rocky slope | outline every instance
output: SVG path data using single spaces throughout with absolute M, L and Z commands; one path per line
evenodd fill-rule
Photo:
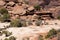
M 31 5 L 37 5 L 35 4 L 39 5 L 38 4 L 41 6 L 47 6 L 51 7 L 56 6 L 54 7 L 59 6 L 60 6 L 60 0 L 2 0 L 6 2 L 11 1 L 18 3 L 19 2 L 26 2 Z
M 50 8 L 53 12 L 53 13 L 57 14 L 55 13 L 59 14 L 60 10 L 59 12 L 60 6 L 60 0 L 0 0 L 0 7 L 4 7 L 8 9 L 8 11 L 12 11 L 13 10 L 14 12 L 15 8 L 16 7 L 17 8 L 16 6 L 20 6 L 18 8 L 23 8 L 21 9 L 25 11 L 22 13 L 26 13 L 27 10 L 28 12 L 28 7 L 29 9 L 30 10 L 34 10 L 32 9 L 34 8 L 29 8 L 31 6 L 34 7 L 36 5 L 40 5 L 43 10 L 46 9 L 44 10 L 49 10 L 50 12 Z M 56 7 L 57 7 L 57 8 L 56 9 Z
M 31 12 L 31 9 L 33 11 L 34 10 L 34 7 L 35 5 L 40 5 L 43 11 L 50 11 L 51 13 L 54 13 L 54 16 L 56 16 L 59 15 L 60 12 L 60 0 L 0 0 L 0 8 L 6 8 L 10 14 L 14 14 L 14 15 L 12 15 L 13 17 L 12 18 L 14 19 L 19 16 L 18 15 L 20 16 L 21 15 L 25 14 L 26 12 Z M 31 27 L 21 27 L 21 28 L 8 28 L 8 29 L 5 29 L 9 31 L 12 32 L 12 35 L 11 36 L 15 36 L 17 38 L 17 40 L 22 40 L 23 38 L 27 38 L 27 37 L 30 38 L 30 40 L 38 40 L 39 35 L 41 35 L 41 33 L 47 33 L 48 31 L 51 30 L 53 27 L 54 29 L 60 29 L 59 25 L 60 26 L 60 20 L 58 20 L 57 21 L 55 20 L 56 21 L 52 20 L 52 22 L 48 21 L 49 22 L 49 25 L 43 25 L 44 26 L 36 27 L 36 26 L 31 26 Z M 7 37 L 5 37 L 5 35 L 2 36 L 0 36 L 0 40 L 4 38 L 7 38 Z M 6 25 L 6 24 L 4 24 L 2 25 L 0 24 L 2 26 Z M 22 16 L 22 18 L 26 18 Z M 31 20 L 32 18 L 30 18 Z M 56 24 L 57 23 L 57 25 Z M 41 11 L 40 11 L 41 12 Z M 15 15 L 16 15 L 16 16 Z M 29 17 L 30 17 L 30 16 Z M 53 22 L 54 21 L 54 22 Z M 2 27 L 1 27 L 2 28 Z M 3 27 L 4 28 L 4 27 Z

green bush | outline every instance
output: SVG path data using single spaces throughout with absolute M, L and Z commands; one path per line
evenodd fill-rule
M 17 39 L 13 36 L 9 37 L 9 40 L 15 40 Z
M 16 19 L 17 20 L 12 20 L 10 24 L 11 27 L 22 27 L 22 24 L 20 20 Z
M 49 31 L 46 37 L 47 38 L 51 38 L 49 37 L 53 36 L 57 34 L 57 31 L 54 29 L 53 29 Z
M 2 31 L 3 35 L 4 33 L 7 38 L 9 36 L 12 35 L 12 32 L 6 31 Z
M 4 22 L 10 19 L 10 16 L 8 12 L 5 8 L 1 8 L 0 11 L 0 12 L 2 16 L 0 16 L 0 21 L 3 22 Z
M 10 15 L 8 14 L 4 14 L 3 17 L 3 19 L 7 20 L 10 19 Z
M 8 14 L 4 14 L 2 18 L 1 16 L 1 22 L 4 22 L 10 19 L 10 15 Z
M 37 10 L 40 10 L 41 6 L 40 8 L 40 5 L 36 5 L 33 7 Z
M 1 14 L 8 14 L 8 12 L 6 8 L 1 8 L 0 11 Z

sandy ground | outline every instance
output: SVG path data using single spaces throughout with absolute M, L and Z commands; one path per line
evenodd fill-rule
M 4 23 L 0 23 L 0 28 L 5 28 L 5 27 L 10 25 L 10 23 L 6 23 L 8 22 Z
M 25 37 L 29 37 L 37 35 L 40 33 L 45 33 L 52 29 L 53 28 L 57 30 L 58 29 L 60 29 L 60 26 L 56 25 L 51 26 L 53 25 L 43 25 L 43 27 L 34 27 L 36 28 L 32 27 L 34 28 L 29 27 L 25 27 L 17 28 L 12 28 L 6 29 L 10 32 L 12 32 L 12 36 L 14 36 L 18 39 L 16 40 L 21 40 Z
M 14 27 L 6 29 L 7 30 L 10 32 L 12 32 L 12 35 L 10 36 L 15 36 L 17 40 L 21 40 L 26 37 L 30 37 L 39 35 L 41 33 L 46 33 L 50 31 L 48 30 L 51 30 L 53 28 L 57 30 L 60 29 L 60 21 L 59 20 L 56 20 L 52 21 L 46 21 L 49 22 L 49 25 L 36 26 L 23 27 L 18 28 L 14 28 Z M 0 39 L 1 40 L 1 38 L 5 38 L 4 34 L 3 36 L 0 36 Z M 56 22 L 57 24 L 58 25 L 55 24 Z

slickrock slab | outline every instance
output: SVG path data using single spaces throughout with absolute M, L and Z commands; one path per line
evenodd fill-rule
M 19 27 L 21 28 L 14 27 L 6 29 L 7 31 L 12 32 L 12 35 L 10 35 L 16 37 L 17 40 L 21 40 L 25 38 L 25 39 L 28 38 L 31 40 L 39 40 L 38 39 L 39 35 L 44 35 L 44 34 L 49 32 L 49 30 L 51 30 L 53 28 L 57 30 L 60 29 L 60 26 L 58 25 L 44 25 L 42 26 L 38 27 L 40 26 L 36 26 L 32 27 L 34 26 L 24 27 Z M 0 39 L 7 38 L 4 36 L 0 36 Z M 35 39 L 35 38 L 36 38 L 37 39 Z
M 58 29 L 60 29 L 60 27 L 55 25 L 43 25 L 43 27 L 27 27 L 15 28 L 8 28 L 7 30 L 10 32 L 12 32 L 12 36 L 14 36 L 18 39 L 16 40 L 21 40 L 26 37 L 28 37 L 32 40 L 35 40 L 35 36 L 36 37 L 38 37 L 41 33 L 46 33 L 50 31 L 48 30 L 51 30 L 53 28 L 57 30 Z M 37 38 L 36 39 L 37 40 Z

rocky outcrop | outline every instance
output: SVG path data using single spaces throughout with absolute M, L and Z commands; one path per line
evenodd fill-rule
M 26 13 L 33 13 L 30 11 L 34 11 L 32 10 L 37 11 L 35 10 L 34 9 L 35 4 L 36 5 L 40 5 L 41 6 L 41 10 L 40 13 L 42 10 L 45 11 L 49 11 L 53 13 L 54 17 L 58 16 L 59 14 L 60 9 L 59 11 L 60 5 L 60 1 L 58 0 L 1 0 L 0 3 L 0 7 L 5 7 L 9 12 L 10 13 L 21 15 L 25 14 Z M 57 7 L 57 8 L 56 9 L 56 7 Z M 46 13 L 47 13 L 48 12 L 46 12 Z

